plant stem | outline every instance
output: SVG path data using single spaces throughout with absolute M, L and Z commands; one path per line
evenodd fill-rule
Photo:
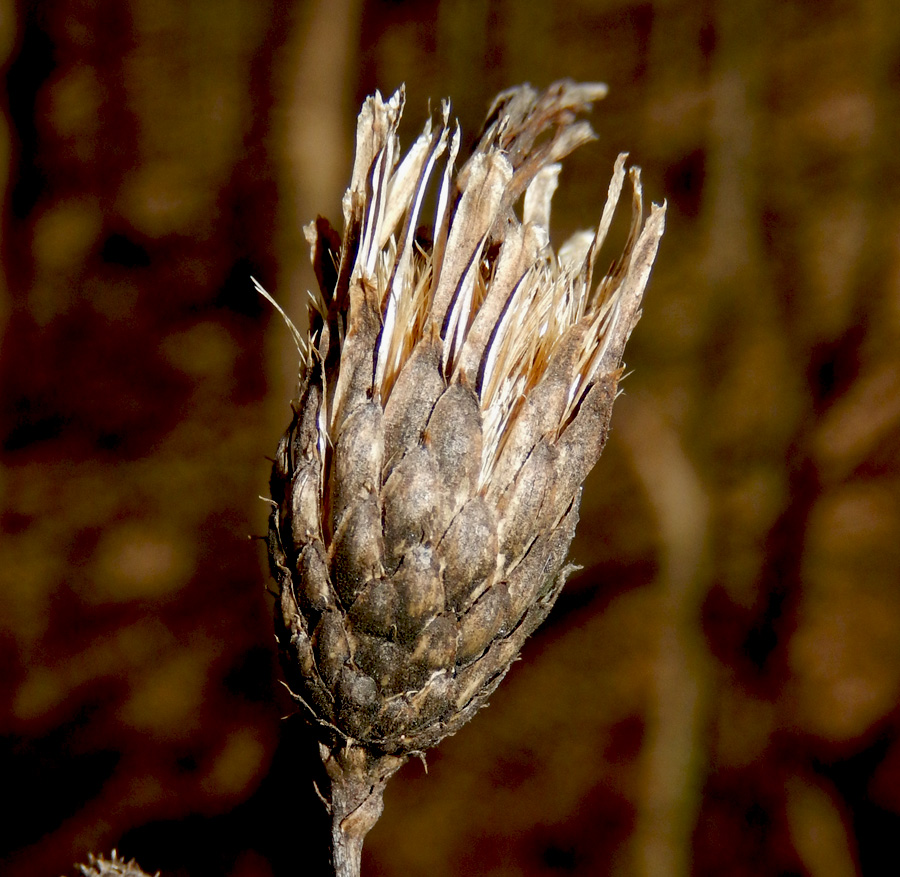
M 388 779 L 402 764 L 404 760 L 391 756 L 374 756 L 362 747 L 350 744 L 343 748 L 332 750 L 320 744 L 320 753 L 330 780 L 330 799 L 327 803 L 332 818 L 331 837 L 332 861 L 335 877 L 359 877 L 364 838 L 382 814 L 384 789 Z

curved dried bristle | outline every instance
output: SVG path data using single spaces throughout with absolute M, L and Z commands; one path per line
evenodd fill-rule
M 555 253 L 548 242 L 551 204 L 564 156 L 595 136 L 589 125 L 576 117 L 606 93 L 603 85 L 561 82 L 540 93 L 524 85 L 497 98 L 473 155 L 455 172 L 460 132 L 451 128 L 447 103 L 401 160 L 397 131 L 405 99 L 402 88 L 386 102 L 378 93 L 367 99 L 359 117 L 353 175 L 343 201 L 344 229 L 340 240 L 323 219 L 305 229 L 321 288 L 312 296 L 310 337 L 296 340 L 301 358 L 301 399 L 273 470 L 273 508 L 269 540 L 273 574 L 281 586 L 282 651 L 292 684 L 324 731 L 402 756 L 450 734 L 485 702 L 529 634 L 549 610 L 566 576 L 563 566 L 577 519 L 581 483 L 603 448 L 626 340 L 639 317 L 641 300 L 664 226 L 664 207 L 653 205 L 645 221 L 639 170 L 631 169 L 632 223 L 623 252 L 597 284 L 592 276 L 626 177 L 625 154 L 617 158 L 597 230 L 577 232 Z M 431 188 L 436 189 L 434 216 L 422 217 Z

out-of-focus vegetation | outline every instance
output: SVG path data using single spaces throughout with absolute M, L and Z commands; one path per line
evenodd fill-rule
M 71 863 L 112 848 L 171 874 L 264 875 L 316 872 L 320 855 L 300 816 L 317 810 L 303 734 L 276 682 L 263 550 L 245 536 L 265 530 L 267 460 L 285 423 L 296 365 L 288 332 L 252 290 L 252 273 L 295 315 L 312 280 L 300 226 L 320 212 L 338 222 L 358 105 L 369 91 L 407 85 L 406 145 L 441 97 L 450 96 L 470 142 L 494 93 L 523 80 L 542 86 L 559 77 L 607 81 L 611 92 L 592 117 L 600 140 L 568 161 L 555 204 L 556 239 L 597 220 L 615 154 L 626 149 L 643 168 L 647 196 L 669 202 L 668 227 L 638 329 L 609 447 L 587 486 L 573 560 L 584 566 L 481 717 L 428 756 L 429 774 L 411 763 L 388 786 L 385 814 L 368 839 L 363 870 L 371 874 L 851 875 L 874 872 L 900 829 L 900 25 L 893 0 L 650 2 L 261 2 L 61 0 L 22 4 L 0 2 L 0 50 L 8 82 L 0 135 L 4 213 L 0 294 L 0 667 L 0 772 L 11 811 L 0 832 L 0 870 L 12 877 L 71 872 Z

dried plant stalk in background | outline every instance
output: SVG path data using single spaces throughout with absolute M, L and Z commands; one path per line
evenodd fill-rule
M 281 653 L 289 685 L 317 728 L 328 777 L 335 873 L 357 874 L 363 837 L 380 815 L 385 781 L 405 760 L 453 733 L 485 705 L 529 635 L 546 618 L 571 568 L 564 565 L 578 516 L 581 485 L 603 449 L 627 340 L 640 315 L 639 307 L 664 226 L 664 207 L 653 206 L 644 221 L 639 170 L 631 169 L 632 223 L 625 248 L 608 275 L 594 284 L 594 267 L 626 175 L 624 154 L 617 159 L 598 229 L 573 235 L 556 253 L 549 247 L 549 215 L 562 157 L 594 137 L 590 124 L 576 117 L 606 93 L 603 85 L 559 82 L 541 94 L 524 85 L 496 99 L 475 152 L 455 174 L 460 130 L 450 130 L 447 104 L 437 125 L 430 122 L 401 161 L 396 133 L 404 102 L 402 89 L 386 103 L 378 93 L 367 100 L 359 117 L 353 178 L 343 200 L 343 237 L 321 218 L 306 229 L 320 290 L 310 296 L 310 337 L 295 334 L 301 356 L 299 400 L 274 462 L 268 552 L 281 597 L 276 614 Z M 437 193 L 433 229 L 427 242 L 419 227 L 426 191 L 431 180 Z

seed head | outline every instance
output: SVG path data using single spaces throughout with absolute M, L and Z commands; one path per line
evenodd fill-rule
M 530 634 L 549 612 L 571 568 L 564 563 L 576 524 L 582 483 L 602 451 L 621 372 L 624 346 L 640 315 L 640 304 L 664 226 L 664 207 L 653 206 L 644 220 L 639 169 L 628 171 L 633 192 L 631 229 L 623 252 L 597 283 L 594 268 L 625 179 L 625 154 L 616 161 L 598 228 L 577 233 L 555 252 L 548 243 L 551 200 L 564 156 L 595 137 L 590 125 L 577 117 L 605 94 L 605 86 L 564 81 L 540 93 L 525 85 L 497 97 L 473 154 L 456 172 L 460 135 L 445 103 L 436 125 L 430 121 L 402 160 L 396 133 L 404 103 L 403 88 L 385 102 L 379 93 L 367 99 L 359 116 L 353 176 L 343 200 L 343 235 L 321 217 L 305 229 L 320 289 L 309 295 L 309 337 L 294 331 L 300 353 L 299 401 L 272 468 L 269 552 L 280 599 L 276 612 L 282 656 L 290 686 L 316 723 L 325 746 L 355 746 L 402 759 L 454 732 L 485 704 Z M 424 213 L 429 191 L 434 193 L 433 223 Z
M 150 877 L 138 865 L 134 859 L 127 861 L 119 856 L 114 848 L 110 859 L 88 853 L 88 864 L 77 866 L 83 877 Z M 154 877 L 159 877 L 158 871 Z

